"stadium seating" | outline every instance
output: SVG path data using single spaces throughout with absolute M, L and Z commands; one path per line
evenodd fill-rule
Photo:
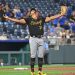
M 44 17 L 48 15 L 49 14 L 53 14 L 54 13 L 55 14 L 59 12 L 60 8 L 59 4 L 57 3 L 53 3 L 52 0 L 0 0 L 0 2 L 4 3 L 8 3 L 9 4 L 11 9 L 13 9 L 15 5 L 18 5 L 20 8 L 21 9 L 24 11 L 25 10 L 28 8 L 32 8 L 33 7 L 37 9 L 41 12 L 42 16 L 44 16 Z M 10 37 L 11 35 L 10 34 L 14 35 L 12 36 L 16 36 L 23 37 L 24 35 L 24 37 L 29 33 L 25 31 L 27 31 L 27 29 L 25 29 L 26 27 L 24 29 L 24 32 L 23 31 L 23 26 L 19 25 L 21 26 L 17 25 L 15 25 L 15 23 L 9 21 L 7 22 L 3 22 L 5 23 L 0 22 L 0 26 L 3 25 L 5 26 L 7 30 L 7 35 L 8 33 Z M 16 13 L 16 18 L 21 18 L 23 15 L 23 13 L 19 12 L 20 13 Z M 0 33 L 3 31 L 1 27 L 0 29 Z M 26 34 L 22 34 L 24 33 L 25 33 Z

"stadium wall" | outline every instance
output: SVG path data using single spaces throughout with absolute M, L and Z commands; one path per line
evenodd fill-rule
M 26 46 L 20 50 L 18 51 L 0 51 L 0 63 L 3 62 L 5 66 L 6 65 L 29 65 L 30 63 L 30 55 L 29 44 L 26 44 Z M 75 45 L 62 45 L 64 46 L 60 46 L 59 49 L 60 50 L 50 49 L 49 50 L 48 59 L 48 63 L 51 64 L 75 64 Z

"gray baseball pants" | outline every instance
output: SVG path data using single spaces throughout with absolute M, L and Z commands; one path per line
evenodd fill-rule
M 45 49 L 44 48 L 44 41 L 42 36 L 41 38 L 35 37 L 30 37 L 29 41 L 30 47 L 31 58 L 35 58 L 36 57 L 36 53 L 37 54 L 39 58 L 43 58 L 44 56 Z

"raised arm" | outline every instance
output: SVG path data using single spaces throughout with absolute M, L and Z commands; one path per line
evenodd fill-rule
M 50 17 L 46 17 L 45 22 L 48 22 L 55 19 L 60 17 L 66 14 L 67 10 L 67 7 L 65 6 L 61 6 L 61 11 L 59 12 L 62 12 L 58 14 Z
M 7 16 L 4 16 L 5 19 L 15 22 L 19 23 L 26 24 L 26 23 L 25 19 L 22 19 L 18 20 L 20 19 L 11 18 Z

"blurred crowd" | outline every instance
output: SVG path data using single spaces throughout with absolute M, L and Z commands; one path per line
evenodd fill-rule
M 21 23 L 15 23 L 8 20 L 5 20 L 3 16 L 5 15 L 10 17 L 20 19 L 20 18 L 24 18 L 28 17 L 30 12 L 30 8 L 28 6 L 27 10 L 26 7 L 24 10 L 24 6 L 22 9 L 18 4 L 18 3 L 14 5 L 14 3 L 10 2 L 11 3 L 6 3 L 5 0 L 2 0 L 2 3 L 0 3 L 0 40 L 12 39 L 13 40 L 18 39 L 23 40 L 28 39 L 29 35 L 28 26 L 20 24 Z M 68 0 L 68 2 L 66 4 L 68 8 L 66 15 L 65 15 L 61 17 L 51 21 L 52 22 L 46 23 L 44 25 L 44 37 L 45 35 L 48 39 L 50 43 L 50 44 L 54 44 L 59 41 L 61 41 L 58 43 L 64 44 L 62 43 L 74 44 L 75 42 L 75 1 L 73 0 L 71 1 L 73 1 L 72 3 Z M 52 16 L 56 14 L 57 13 L 56 10 L 59 14 L 59 9 L 56 9 L 57 8 L 55 7 L 60 8 L 60 4 L 62 3 L 54 3 L 56 2 L 53 3 L 53 2 L 49 4 L 52 5 L 52 7 L 50 7 L 50 9 L 46 8 L 46 10 L 49 10 L 52 8 L 51 12 L 48 11 L 48 14 L 46 11 L 44 15 L 43 13 L 42 11 L 42 16 L 46 17 L 45 16 L 45 15 L 48 16 Z M 56 11 L 54 12 L 53 10 L 53 6 L 55 9 Z M 34 4 L 36 2 L 33 0 Z M 36 1 L 39 3 L 39 0 Z M 26 0 L 25 3 L 26 1 L 28 2 L 29 0 L 28 1 Z M 40 1 L 43 2 L 43 0 Z M 41 10 L 43 10 L 42 8 Z M 53 38 L 53 42 L 52 40 Z M 58 41 L 56 40 L 58 39 Z
M 10 4 L 8 4 L 4 5 L 0 4 L 0 37 L 1 35 L 0 39 L 3 40 L 10 39 L 14 40 L 19 39 L 25 39 L 28 34 L 29 34 L 28 27 L 24 25 L 17 23 L 15 23 L 5 19 L 4 18 L 5 15 L 10 17 L 20 19 L 20 18 L 24 18 L 24 15 L 26 18 L 26 14 L 25 16 L 26 13 L 27 12 L 23 13 L 25 12 L 22 12 L 19 6 L 17 5 L 16 4 L 12 10 Z

